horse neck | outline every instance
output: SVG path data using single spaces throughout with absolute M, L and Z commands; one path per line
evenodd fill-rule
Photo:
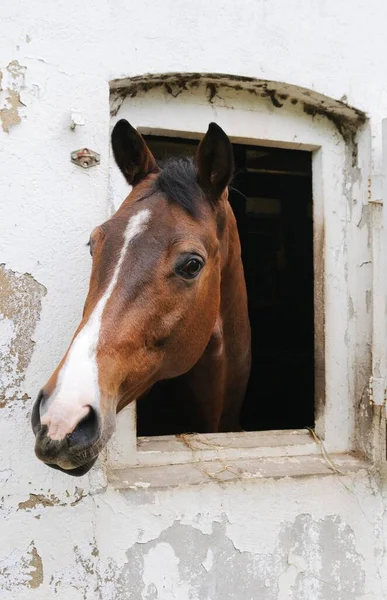
M 243 299 L 246 294 L 243 267 L 241 257 L 241 249 L 238 231 L 235 217 L 232 209 L 227 200 L 225 208 L 226 214 L 226 225 L 223 238 L 221 242 L 222 248 L 221 290 L 221 313 L 227 312 L 227 309 L 233 304 Z

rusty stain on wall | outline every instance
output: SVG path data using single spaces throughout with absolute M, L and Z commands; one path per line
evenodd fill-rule
M 28 397 L 21 388 L 24 379 L 25 371 L 30 361 L 34 347 L 33 334 L 41 313 L 41 301 L 46 292 L 45 287 L 39 283 L 29 274 L 20 274 L 6 268 L 4 264 L 0 264 L 0 408 L 4 408 L 8 401 L 19 399 L 26 400 Z
M 9 133 L 10 128 L 21 122 L 21 118 L 19 112 L 20 108 L 25 107 L 20 98 L 20 92 L 24 85 L 24 80 L 26 67 L 20 65 L 18 61 L 14 60 L 8 64 L 4 72 L 0 72 L 0 105 L 3 105 L 0 109 L 0 118 L 3 131 Z

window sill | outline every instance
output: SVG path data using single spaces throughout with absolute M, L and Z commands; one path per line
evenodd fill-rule
M 191 434 L 137 438 L 137 463 L 143 466 L 165 465 L 225 460 L 249 459 L 320 454 L 320 450 L 307 430 L 282 430 L 272 431 L 207 434 Z
M 228 434 L 196 434 L 181 436 L 168 436 L 137 439 L 136 463 L 129 465 L 111 462 L 108 468 L 108 480 L 117 489 L 140 489 L 174 487 L 215 482 L 249 481 L 267 478 L 301 477 L 335 475 L 345 475 L 371 468 L 370 464 L 353 454 L 330 454 L 328 460 L 321 455 L 321 448 L 313 440 L 308 432 L 304 430 L 289 431 L 248 432 Z

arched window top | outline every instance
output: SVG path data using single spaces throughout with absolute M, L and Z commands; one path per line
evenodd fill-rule
M 211 73 L 155 73 L 117 79 L 110 82 L 110 88 L 113 99 L 111 111 L 113 116 L 117 113 L 124 99 L 128 97 L 137 97 L 156 89 L 162 89 L 175 97 L 186 91 L 193 90 L 199 86 L 206 86 L 209 102 L 223 89 L 245 92 L 255 95 L 259 98 L 267 98 L 275 108 L 281 109 L 285 104 L 300 105 L 307 114 L 324 116 L 333 122 L 341 133 L 354 132 L 366 121 L 366 114 L 362 111 L 347 104 L 345 97 L 335 99 L 322 94 L 314 90 L 287 83 L 229 74 Z

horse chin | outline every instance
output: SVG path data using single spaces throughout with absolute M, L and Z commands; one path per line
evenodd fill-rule
M 60 471 L 64 473 L 75 477 L 79 477 L 84 475 L 92 468 L 96 461 L 98 457 L 95 458 L 88 462 L 74 468 L 68 469 L 63 468 L 58 465 L 49 463 L 44 463 L 48 466 L 52 468 Z

